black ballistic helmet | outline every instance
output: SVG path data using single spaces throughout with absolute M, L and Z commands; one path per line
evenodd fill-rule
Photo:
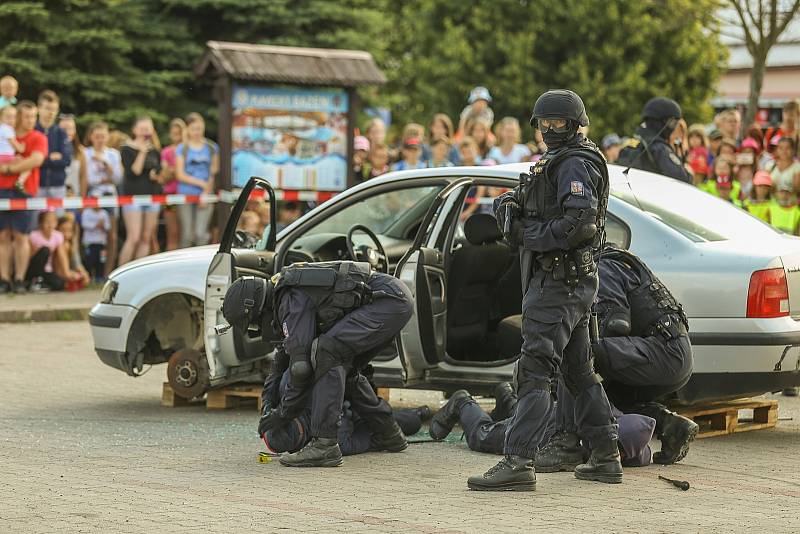
M 678 103 L 671 99 L 664 97 L 654 97 L 646 103 L 642 111 L 641 117 L 643 121 L 650 119 L 654 119 L 658 121 L 665 121 L 671 118 L 679 120 L 682 116 L 682 111 Z
M 272 282 L 263 278 L 251 276 L 237 278 L 228 289 L 223 300 L 222 311 L 223 316 L 230 325 L 241 332 L 246 331 L 250 325 L 260 326 L 262 315 L 266 308 L 272 309 L 272 294 L 273 286 Z
M 589 126 L 589 120 L 582 99 L 574 92 L 570 90 L 560 89 L 555 90 L 550 90 L 542 94 L 535 103 L 530 121 L 531 125 L 538 129 L 538 124 L 537 119 L 544 118 L 552 119 L 561 118 L 573 121 L 580 126 Z

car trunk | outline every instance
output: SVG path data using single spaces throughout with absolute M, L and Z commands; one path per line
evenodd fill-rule
M 791 317 L 796 320 L 800 320 L 800 251 L 793 252 L 781 255 L 781 259 L 786 275 L 789 294 L 789 308 Z

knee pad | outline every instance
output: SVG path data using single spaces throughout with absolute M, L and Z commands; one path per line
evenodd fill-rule
M 297 361 L 291 364 L 289 371 L 293 383 L 301 388 L 307 386 L 313 375 L 313 370 L 309 362 L 302 360 L 301 361 Z
M 322 376 L 330 369 L 344 363 L 344 358 L 340 356 L 340 352 L 337 348 L 336 343 L 332 338 L 322 336 L 315 339 L 312 344 L 311 351 L 311 364 L 314 371 L 314 376 L 316 380 Z
M 593 386 L 602 382 L 600 375 L 590 370 L 590 372 L 583 372 L 577 375 L 570 373 L 564 375 L 564 384 L 572 395 L 576 397 L 586 390 Z
M 513 374 L 512 385 L 518 397 L 522 397 L 531 391 L 536 390 L 541 390 L 551 392 L 552 388 L 552 384 L 551 380 L 535 373 L 525 367 L 522 363 L 523 355 L 515 364 Z

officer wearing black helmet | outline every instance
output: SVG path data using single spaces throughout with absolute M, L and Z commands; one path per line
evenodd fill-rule
M 373 272 L 369 264 L 349 261 L 294 264 L 283 269 L 269 280 L 255 277 L 243 277 L 236 280 L 227 291 L 222 308 L 223 315 L 230 325 L 241 332 L 250 329 L 260 329 L 283 340 L 283 347 L 278 350 L 273 371 L 265 383 L 264 406 L 258 430 L 260 436 L 277 427 L 291 423 L 307 407 L 310 395 L 311 409 L 309 425 L 311 440 L 298 452 L 281 456 L 281 464 L 294 467 L 330 467 L 342 465 L 342 454 L 337 439 L 345 395 L 353 408 L 368 425 L 372 438 L 372 449 L 399 452 L 408 447 L 405 437 L 393 418 L 390 406 L 379 398 L 360 371 L 384 348 L 389 345 L 411 317 L 413 300 L 409 290 L 400 280 L 386 274 Z M 290 376 L 281 394 L 278 386 L 287 368 Z
M 617 163 L 621 165 L 644 170 L 668 176 L 692 184 L 692 173 L 684 166 L 682 142 L 686 129 L 680 106 L 673 100 L 663 97 L 655 97 L 647 102 L 642 111 L 642 122 L 638 127 L 635 134 L 621 151 Z M 676 149 L 680 150 L 682 154 L 676 154 Z M 674 138 L 674 143 L 669 141 Z
M 534 464 L 537 446 L 544 436 L 553 411 L 552 387 L 559 370 L 576 399 L 575 414 L 577 424 L 592 450 L 589 460 L 575 468 L 576 478 L 612 483 L 622 482 L 622 468 L 617 446 L 618 428 L 608 400 L 592 365 L 589 330 L 590 310 L 598 288 L 598 277 L 593 252 L 603 239 L 609 184 L 606 162 L 598 148 L 577 130 L 589 123 L 583 102 L 576 93 L 566 90 L 551 90 L 540 96 L 535 103 L 531 123 L 541 131 L 548 150 L 529 172 L 521 175 L 519 187 L 495 199 L 494 207 L 499 224 L 521 248 L 520 258 L 523 280 L 522 350 L 515 371 L 519 401 L 513 418 L 505 434 L 504 458 L 486 473 L 468 478 L 468 487 L 475 490 L 534 490 L 536 483 Z

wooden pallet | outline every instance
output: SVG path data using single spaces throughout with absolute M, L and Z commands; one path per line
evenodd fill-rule
M 700 406 L 690 406 L 677 408 L 678 413 L 696 422 L 700 427 L 697 438 L 704 438 L 775 427 L 778 419 L 778 401 L 763 399 L 745 399 Z M 740 410 L 752 410 L 752 419 L 741 418 Z
M 227 409 L 239 406 L 240 401 L 244 399 L 256 399 L 255 405 L 260 412 L 261 408 L 261 396 L 262 386 L 258 385 L 250 386 L 231 386 L 208 391 L 205 396 L 205 402 L 207 410 Z M 163 385 L 161 402 L 162 406 L 171 407 L 187 406 L 204 402 L 202 398 L 194 399 L 186 399 L 175 394 L 168 382 L 164 382 Z

